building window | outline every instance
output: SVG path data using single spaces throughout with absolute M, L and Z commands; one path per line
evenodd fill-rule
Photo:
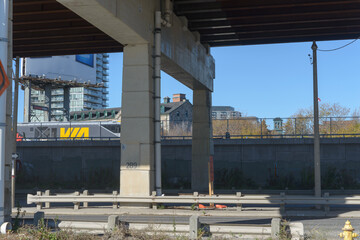
M 180 112 L 178 110 L 176 113 L 177 118 L 178 117 L 180 116 Z

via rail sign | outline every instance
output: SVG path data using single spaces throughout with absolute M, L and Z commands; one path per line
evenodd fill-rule
M 0 61 L 0 97 L 9 85 L 10 83 L 3 66 L 1 60 Z

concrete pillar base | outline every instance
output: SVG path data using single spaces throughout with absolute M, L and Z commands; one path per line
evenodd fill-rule
M 139 196 L 148 197 L 151 195 L 151 191 L 148 190 L 154 188 L 154 175 L 153 171 L 143 170 L 124 170 L 122 169 L 120 173 L 120 180 L 121 184 L 120 193 L 121 196 Z

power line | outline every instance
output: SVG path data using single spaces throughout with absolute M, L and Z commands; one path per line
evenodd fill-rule
M 340 47 L 333 49 L 325 49 L 327 50 L 318 49 L 318 51 L 328 52 L 331 51 L 335 51 L 346 47 L 350 45 L 360 39 L 360 35 L 359 37 L 355 39 L 349 43 L 346 44 Z

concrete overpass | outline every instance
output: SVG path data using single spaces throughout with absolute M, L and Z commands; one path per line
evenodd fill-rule
M 227 0 L 176 0 L 170 1 L 124 0 L 13 0 L 13 37 L 10 32 L 9 39 L 13 38 L 13 49 L 9 47 L 9 56 L 37 56 L 124 51 L 122 107 L 123 111 L 121 181 L 121 194 L 138 196 L 149 195 L 155 187 L 154 170 L 160 164 L 155 165 L 155 156 L 159 157 L 159 148 L 158 131 L 159 99 L 159 61 L 162 60 L 161 69 L 190 88 L 194 90 L 194 115 L 192 153 L 192 185 L 194 190 L 204 190 L 207 186 L 207 171 L 205 171 L 212 149 L 210 108 L 215 74 L 215 62 L 210 53 L 210 46 L 225 46 L 323 40 L 331 40 L 357 38 L 360 31 L 360 2 L 356 0 L 331 1 L 319 0 L 299 0 L 290 2 L 285 0 L 274 0 L 263 2 Z M 5 129 L 5 96 L 0 97 L 0 126 Z M 10 150 L 5 158 L 4 148 L 0 148 L 0 162 L 3 167 L 6 160 L 6 172 L 9 172 Z M 161 12 L 162 27 L 156 26 L 155 15 L 157 11 Z M 6 31 L 2 31 L 1 39 L 7 39 Z M 7 44 L 3 41 L 1 52 L 6 49 Z M 6 136 L 2 130 L 0 143 Z M 161 40 L 160 48 L 156 43 L 155 39 Z M 153 52 L 154 47 L 159 50 L 159 55 Z M 1 7 L 6 7 L 7 1 L 3 1 Z M 11 114 L 7 114 L 9 124 Z M 12 99 L 8 97 L 8 106 Z M 8 72 L 12 69 L 9 63 Z M 3 64 L 7 60 L 2 57 Z

